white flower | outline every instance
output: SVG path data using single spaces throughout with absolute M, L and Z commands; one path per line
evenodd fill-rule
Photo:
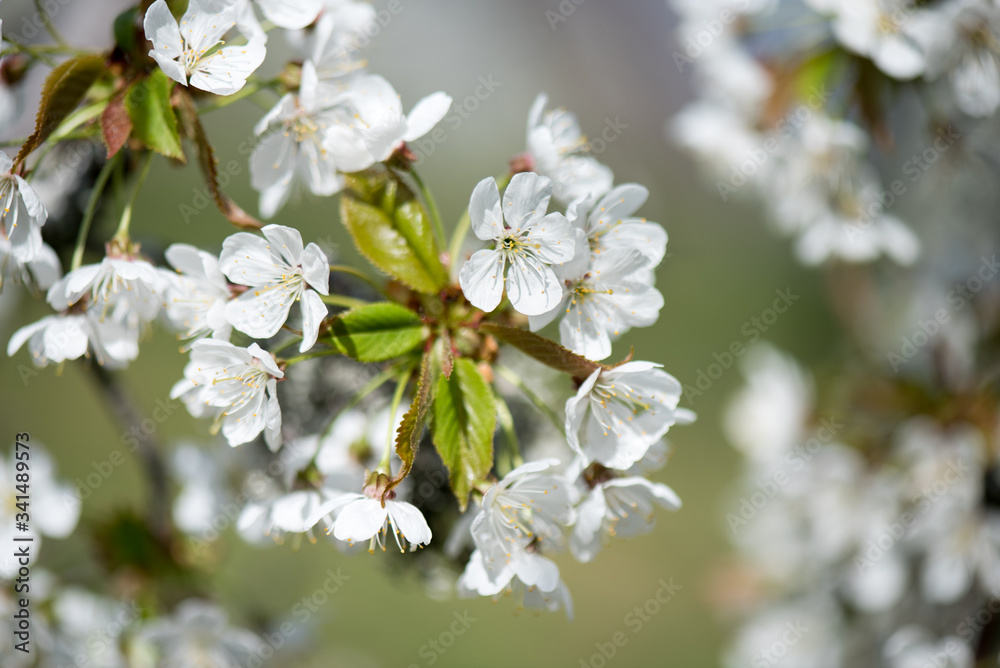
M 265 239 L 249 233 L 238 233 L 225 239 L 220 259 L 220 270 L 234 283 L 251 287 L 226 307 L 226 317 L 235 328 L 255 338 L 268 338 L 277 333 L 287 319 L 293 303 L 300 302 L 303 325 L 303 339 L 299 350 L 303 353 L 315 344 L 321 320 L 327 315 L 327 309 L 320 296 L 329 294 L 329 262 L 326 255 L 314 242 L 303 249 L 301 235 L 296 229 L 278 225 L 268 225 L 261 230 Z
M 562 108 L 546 111 L 547 98 L 546 94 L 539 94 L 529 112 L 527 128 L 527 146 L 534 165 L 534 170 L 552 180 L 554 196 L 565 203 L 588 195 L 599 197 L 611 189 L 613 182 L 613 173 L 609 168 L 586 154 L 587 140 L 582 133 L 575 115 Z
M 253 4 L 258 8 L 266 20 L 281 28 L 295 30 L 304 28 L 315 22 L 323 7 L 323 0 L 253 0 Z M 238 11 L 241 15 L 245 16 L 247 21 L 256 24 L 256 18 L 252 15 L 251 0 L 236 0 Z M 263 29 L 257 24 L 253 33 L 258 29 L 262 35 Z
M 65 313 L 44 318 L 15 332 L 8 344 L 8 354 L 13 355 L 27 340 L 36 365 L 44 367 L 47 363 L 76 359 L 90 350 L 100 364 L 121 367 L 138 356 L 138 339 L 144 327 L 158 316 L 166 282 L 161 272 L 144 260 L 130 255 L 106 256 L 101 263 L 83 266 L 71 272 L 51 286 L 46 299 L 54 309 Z
M 920 242 L 911 230 L 895 217 L 886 213 L 882 204 L 882 187 L 878 176 L 866 160 L 867 138 L 861 129 L 849 122 L 837 121 L 822 115 L 813 115 L 782 149 L 782 153 L 765 185 L 765 194 L 772 203 L 775 222 L 782 231 L 798 234 L 796 253 L 802 263 L 813 265 L 835 258 L 850 262 L 870 262 L 884 254 L 901 264 L 911 264 L 920 254 Z
M 580 387 L 577 394 L 566 402 L 566 432 L 570 447 L 590 462 L 595 461 L 608 468 L 627 469 L 642 458 L 650 446 L 661 438 L 677 420 L 676 408 L 681 394 L 681 385 L 676 379 L 660 369 L 660 365 L 649 362 L 635 361 L 611 368 L 601 368 L 593 372 Z
M 924 628 L 914 625 L 908 625 L 897 630 L 885 643 L 882 649 L 882 654 L 886 661 L 887 668 L 923 668 L 933 666 L 937 668 L 972 668 L 976 663 L 974 652 L 966 643 L 970 638 L 951 635 L 934 642 L 932 635 Z
M 189 599 L 179 604 L 171 617 L 155 619 L 145 623 L 138 635 L 139 640 L 153 644 L 160 652 L 160 666 L 198 666 L 204 668 L 238 668 L 246 665 L 251 658 L 258 656 L 258 652 L 264 644 L 261 638 L 248 630 L 232 627 L 226 614 L 213 604 L 195 599 Z
M 76 665 L 106 668 L 128 668 L 128 664 L 117 641 L 138 617 L 141 612 L 134 601 L 123 602 L 101 596 L 75 586 L 61 583 L 51 602 L 53 648 L 47 648 L 47 663 L 54 666 Z
M 895 216 L 880 213 L 881 209 L 879 202 L 881 191 L 876 183 L 868 182 L 857 191 L 855 200 L 843 199 L 841 204 L 844 208 L 827 212 L 816 219 L 800 236 L 795 247 L 797 257 L 806 265 L 817 265 L 831 259 L 839 259 L 849 262 L 872 262 L 883 254 L 902 265 L 912 264 L 920 255 L 921 247 L 919 239 L 910 228 Z M 875 217 L 869 216 L 869 211 L 876 211 Z
M 149 53 L 168 77 L 185 86 L 189 85 L 219 95 L 229 95 L 241 90 L 250 74 L 264 61 L 266 49 L 263 35 L 251 37 L 246 45 L 215 48 L 224 43 L 222 37 L 238 23 L 237 5 L 225 0 L 191 0 L 179 24 L 171 13 L 166 0 L 157 0 L 147 10 L 144 20 L 145 35 L 154 45 Z
M 650 532 L 655 525 L 654 512 L 655 504 L 672 511 L 681 508 L 681 500 L 671 488 L 659 483 L 654 483 L 642 477 L 615 477 L 596 484 L 577 508 L 577 517 L 570 540 L 570 547 L 574 556 L 581 561 L 590 562 L 611 537 L 628 538 Z
M 538 315 L 551 311 L 563 298 L 563 286 L 549 265 L 570 261 L 575 253 L 575 240 L 569 223 L 563 215 L 555 212 L 546 215 L 551 193 L 551 180 L 533 173 L 520 173 L 513 177 L 504 194 L 502 207 L 496 182 L 491 178 L 484 179 L 476 187 L 470 200 L 469 211 L 472 230 L 480 240 L 496 242 L 495 248 L 477 251 L 462 267 L 459 279 L 464 295 L 474 306 L 488 312 L 499 306 L 506 285 L 507 294 L 514 309 L 526 315 Z M 510 268 L 505 278 L 505 270 L 509 261 Z
M 36 322 L 21 328 L 13 334 L 8 343 L 7 354 L 12 357 L 27 341 L 34 365 L 41 367 L 78 358 L 90 352 L 99 364 L 113 368 L 121 368 L 137 357 L 139 330 L 130 328 L 110 320 L 102 320 L 95 312 L 47 316 Z
M 744 455 L 756 463 L 765 464 L 779 461 L 789 452 L 804 441 L 806 423 L 812 410 L 813 385 L 810 378 L 792 358 L 778 351 L 769 345 L 761 343 L 750 350 L 745 358 L 744 369 L 747 381 L 732 400 L 726 412 L 724 426 L 727 437 Z
M 553 562 L 537 553 L 539 548 L 560 547 L 564 544 L 564 528 L 576 519 L 571 505 L 576 501 L 575 489 L 564 477 L 548 471 L 559 463 L 555 460 L 540 460 L 517 467 L 489 489 L 484 496 L 481 509 L 472 522 L 471 531 L 477 550 L 481 556 L 482 577 L 468 583 L 470 588 L 484 595 L 495 595 L 515 577 L 528 586 L 536 586 L 547 593 L 553 591 L 559 583 L 559 570 Z
M 661 225 L 633 215 L 648 199 L 648 190 L 640 184 L 631 183 L 617 186 L 598 201 L 596 206 L 591 206 L 593 199 L 583 198 L 572 203 L 568 208 L 567 217 L 575 227 L 585 231 L 592 253 L 599 254 L 613 249 L 636 250 L 649 260 L 650 269 L 658 266 L 665 255 L 668 235 Z
M 537 591 L 541 595 L 535 598 L 532 607 L 551 609 L 557 609 L 560 603 L 568 599 L 568 592 L 560 577 L 557 565 L 546 557 L 530 552 L 520 551 L 517 562 L 509 561 L 492 568 L 482 552 L 477 548 L 472 554 L 464 572 L 457 583 L 460 594 L 473 592 L 482 596 L 497 596 L 508 593 L 517 593 L 522 596 L 527 591 Z M 566 608 L 571 616 L 570 607 Z M 522 576 L 528 579 L 523 581 Z
M 338 172 L 355 172 L 370 165 L 367 151 L 359 133 L 349 126 L 356 121 L 343 104 L 343 95 L 339 100 L 319 82 L 315 68 L 309 60 L 303 64 L 301 84 L 298 94 L 286 94 L 279 102 L 255 127 L 255 134 L 261 137 L 250 159 L 251 178 L 254 188 L 261 191 L 260 202 L 261 215 L 269 219 L 287 202 L 297 182 L 303 182 L 314 195 L 330 196 L 341 189 L 344 181 Z
M 165 308 L 168 317 L 184 338 L 191 339 L 209 336 L 228 341 L 232 328 L 225 316 L 226 304 L 230 297 L 229 286 L 218 265 L 218 259 L 211 254 L 186 244 L 176 243 L 167 248 L 165 257 L 178 273 L 164 272 L 167 278 Z
M 530 318 L 531 330 L 537 331 L 562 314 L 560 337 L 562 345 L 579 354 L 594 360 L 604 359 L 612 353 L 612 340 L 632 327 L 644 327 L 654 324 L 664 303 L 662 295 L 652 285 L 654 278 L 650 261 L 640 250 L 628 248 L 614 248 L 592 256 L 584 231 L 577 229 L 576 257 L 568 263 L 554 268 L 557 276 L 566 283 L 566 295 L 561 303 L 548 313 Z
M 8 278 L 16 283 L 22 283 L 46 290 L 62 276 L 61 264 L 57 255 L 47 244 L 42 243 L 38 253 L 34 259 L 22 263 L 14 254 L 12 244 L 6 238 L 0 238 L 0 291 Z
M 871 59 L 883 72 L 896 79 L 910 79 L 923 73 L 926 65 L 925 55 L 917 42 L 908 30 L 914 10 L 909 0 L 835 0 L 829 4 L 834 16 L 832 27 L 835 37 L 848 49 Z
M 974 117 L 991 117 L 1000 106 L 1000 56 L 996 49 L 997 36 L 1000 32 L 1000 5 L 980 0 L 956 0 L 927 9 L 920 17 L 918 37 L 928 52 L 928 67 L 924 77 L 933 80 L 946 73 L 951 84 L 956 103 L 963 112 Z
M 67 274 L 49 289 L 47 299 L 54 309 L 65 309 L 82 301 L 88 310 L 94 310 L 103 316 L 135 328 L 156 318 L 161 309 L 165 284 L 163 275 L 150 263 L 136 256 L 126 255 L 106 256 L 99 264 L 85 265 Z
M 755 664 L 780 668 L 837 668 L 848 665 L 879 665 L 845 662 L 847 633 L 840 605 L 828 594 L 815 586 L 810 588 L 805 598 L 799 598 L 761 609 L 738 632 L 730 648 L 726 651 L 722 665 L 726 668 L 746 668 Z
M 5 153 L 0 150 L 0 230 L 6 240 L 10 243 L 12 256 L 19 262 L 24 263 L 35 260 L 42 251 L 43 245 L 40 228 L 45 224 L 48 214 L 33 188 L 21 177 L 10 172 L 14 161 Z
M 761 146 L 766 139 L 751 126 L 752 120 L 747 119 L 745 114 L 713 101 L 701 100 L 689 105 L 672 118 L 667 128 L 667 133 L 674 142 L 694 155 L 711 178 L 730 180 L 734 174 L 739 174 L 736 167 Z M 722 186 L 729 187 L 728 183 L 723 182 Z M 767 162 L 762 169 L 767 169 Z
M 364 494 L 349 494 L 334 503 L 343 506 L 336 519 L 333 529 L 334 536 L 339 540 L 351 543 L 372 542 L 368 551 L 374 551 L 375 541 L 384 550 L 383 534 L 391 532 L 401 552 L 405 552 L 405 545 L 409 542 L 411 552 L 419 546 L 429 544 L 432 537 L 431 531 L 419 509 L 406 502 L 388 498 L 384 502 L 374 497 L 375 491 L 369 486 Z M 394 493 L 390 493 L 390 497 L 394 497 Z
M 59 363 L 92 354 L 99 365 L 114 369 L 123 368 L 138 356 L 140 330 L 108 319 L 102 319 L 98 313 L 89 311 L 82 314 L 72 313 L 48 316 L 15 332 L 8 344 L 7 355 L 12 356 L 27 340 L 33 363 L 39 367 L 44 367 L 51 363 Z
M 427 133 L 444 118 L 452 104 L 452 98 L 443 92 L 436 92 L 420 100 L 407 115 L 403 113 L 399 96 L 390 83 L 381 76 L 366 74 L 351 80 L 347 94 L 358 115 L 358 130 L 370 156 L 370 161 L 366 167 L 376 162 L 385 161 L 406 142 L 414 141 Z
M 268 499 L 248 504 L 243 509 L 237 522 L 237 528 L 244 536 L 251 538 L 257 535 L 267 535 L 279 541 L 285 533 L 308 533 L 311 537 L 311 531 L 320 521 L 325 519 L 328 528 L 332 527 L 332 522 L 329 516 L 335 504 L 330 504 L 342 496 L 337 492 L 332 492 L 326 488 L 296 490 L 280 494 Z
M 371 41 L 366 35 L 376 23 L 376 11 L 370 2 L 350 0 L 327 0 L 327 5 L 312 31 L 311 40 L 302 45 L 302 51 L 314 62 L 319 76 L 321 80 L 332 79 L 351 73 L 359 69 L 363 63 L 359 61 L 361 46 Z
M 184 371 L 185 379 L 175 384 L 171 391 L 171 398 L 182 398 L 192 415 L 199 417 L 210 415 L 221 423 L 223 433 L 232 447 L 251 441 L 263 431 L 268 445 L 274 451 L 281 445 L 281 412 L 276 393 L 276 380 L 284 376 L 271 355 L 254 343 L 247 348 L 241 348 L 227 342 L 213 339 L 202 339 L 192 345 L 191 358 Z

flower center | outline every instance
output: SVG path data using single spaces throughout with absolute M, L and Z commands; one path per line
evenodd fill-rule
M 306 114 L 302 114 L 294 116 L 287 128 L 287 133 L 291 135 L 296 141 L 300 143 L 317 136 L 321 128 L 320 124 L 313 118 Z
M 215 43 L 200 50 L 189 46 L 184 51 L 182 55 L 184 67 L 189 76 L 197 69 L 198 65 L 208 61 L 219 52 L 215 52 L 207 57 L 204 55 L 216 47 L 225 43 L 222 39 Z

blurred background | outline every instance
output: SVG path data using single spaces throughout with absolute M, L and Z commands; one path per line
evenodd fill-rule
M 640 214 L 663 224 L 669 233 L 668 256 L 659 268 L 657 285 L 667 301 L 656 327 L 631 331 L 615 349 L 619 357 L 633 345 L 639 358 L 658 361 L 688 387 L 734 343 L 751 344 L 748 323 L 772 305 L 776 290 L 789 290 L 800 299 L 761 335 L 810 366 L 822 366 L 838 343 L 838 327 L 827 305 L 823 274 L 797 265 L 786 242 L 767 232 L 757 210 L 745 203 L 723 203 L 667 138 L 664 124 L 690 99 L 690 81 L 674 62 L 676 17 L 665 2 L 590 0 L 402 0 L 403 10 L 387 24 L 369 48 L 371 67 L 396 85 L 406 109 L 427 93 L 442 89 L 454 98 L 462 123 L 446 124 L 447 137 L 419 165 L 450 225 L 460 216 L 477 181 L 505 172 L 508 159 L 525 149 L 526 112 L 539 91 L 577 114 L 585 133 L 612 138 L 598 157 L 614 170 L 616 183 L 638 182 L 650 188 L 650 198 Z M 618 666 L 715 666 L 734 622 L 725 613 L 718 573 L 730 555 L 725 515 L 739 506 L 731 490 L 740 462 L 721 432 L 721 410 L 742 376 L 733 364 L 698 397 L 683 404 L 699 413 L 696 425 L 671 431 L 674 457 L 654 478 L 673 487 L 685 503 L 678 513 L 661 512 L 652 535 L 614 544 L 590 564 L 558 560 L 573 599 L 575 614 L 513 615 L 508 601 L 430 599 L 418 580 L 397 569 L 399 554 L 345 556 L 326 544 L 249 546 L 231 534 L 213 577 L 221 604 L 241 623 L 291 618 L 293 606 L 323 583 L 328 569 L 338 569 L 350 578 L 312 620 L 313 635 L 300 638 L 300 666 L 426 666 L 419 648 L 448 629 L 457 613 L 467 612 L 477 620 L 436 662 L 448 666 L 583 666 L 616 632 L 625 631 L 627 642 L 610 662 Z M 18 366 L 31 364 L 24 350 L 13 358 L 0 357 L 0 422 L 8 434 L 27 430 L 55 456 L 62 479 L 82 479 L 121 445 L 121 433 L 79 363 L 45 369 L 23 381 Z M 154 255 L 171 242 L 186 241 L 215 252 L 232 229 L 211 206 L 184 221 L 178 205 L 191 203 L 201 185 L 196 169 L 177 169 L 158 158 L 135 211 L 132 233 Z M 121 507 L 141 507 L 145 493 L 140 465 L 130 458 L 84 501 L 81 528 L 67 541 L 47 541 L 41 564 L 82 583 L 99 574 L 87 529 Z M 123 377 L 138 406 L 148 412 L 166 399 L 186 360 L 171 334 L 158 329 Z M 233 158 L 245 166 L 226 189 L 247 211 L 257 211 L 244 159 L 237 151 L 264 110 L 246 101 L 205 118 L 207 129 L 223 164 Z M 339 220 L 336 201 L 306 198 L 283 209 L 273 221 L 300 229 L 306 241 L 321 240 L 345 263 L 357 258 Z M 54 20 L 67 35 L 94 46 L 111 43 L 110 22 L 126 2 L 78 0 L 65 3 Z M 50 312 L 42 300 L 6 289 L 0 339 Z M 163 443 L 207 442 L 206 427 L 179 407 L 156 428 Z M 680 592 L 635 634 L 626 617 L 658 592 L 661 581 L 679 584 Z M 6 34 L 34 11 L 28 0 L 5 0 L 0 8 Z M 495 82 L 495 91 L 479 100 L 475 92 L 483 78 Z M 284 56 L 271 53 L 265 66 L 278 67 Z M 24 129 L 3 129 L 4 136 L 29 134 Z M 97 221 L 110 236 L 115 221 Z

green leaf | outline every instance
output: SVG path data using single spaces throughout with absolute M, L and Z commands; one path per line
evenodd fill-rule
M 429 215 L 422 203 L 416 200 L 411 200 L 400 205 L 395 211 L 395 219 L 396 227 L 405 238 L 421 262 L 439 285 L 443 287 L 447 284 L 447 276 L 439 258 L 440 252 L 435 239 Z
M 427 213 L 424 208 L 401 182 L 378 175 L 368 178 L 355 174 L 350 181 L 352 187 L 342 196 L 341 207 L 342 219 L 360 252 L 380 270 L 418 291 L 428 294 L 435 294 L 448 285 L 448 277 L 439 258 L 440 254 Z
M 603 368 L 601 364 L 585 358 L 544 337 L 524 329 L 499 325 L 491 323 L 483 323 L 480 328 L 482 332 L 492 335 L 501 341 L 517 348 L 526 354 L 555 369 L 577 378 L 586 378 L 598 369 Z
M 430 352 L 423 356 L 411 406 L 404 415 L 397 432 L 395 450 L 401 461 L 402 465 L 397 475 L 388 482 L 383 493 L 383 502 L 387 493 L 402 481 L 410 472 L 418 450 L 429 408 L 431 404 L 434 385 L 431 380 L 431 373 Z
M 14 162 L 18 164 L 47 139 L 60 124 L 81 102 L 89 89 L 105 72 L 104 57 L 98 54 L 88 54 L 72 58 L 55 67 L 48 76 L 43 86 L 34 131 L 21 147 Z
M 167 157 L 184 161 L 177 121 L 170 97 L 175 83 L 157 68 L 149 77 L 135 82 L 128 89 L 125 96 L 125 105 L 133 125 L 133 136 L 145 144 L 151 149 Z
M 451 487 L 463 512 L 467 505 L 469 493 L 477 482 L 484 480 L 491 470 L 493 462 L 493 436 L 497 420 L 496 404 L 490 387 L 480 374 L 474 362 L 465 357 L 455 360 L 452 377 L 448 380 L 442 375 L 437 378 L 433 403 L 434 420 L 432 427 L 433 440 L 440 456 L 449 471 Z
M 334 319 L 330 326 L 330 336 L 324 340 L 343 354 L 364 362 L 377 362 L 396 358 L 418 347 L 428 337 L 428 332 L 421 318 L 412 311 L 391 302 L 379 302 L 355 308 Z

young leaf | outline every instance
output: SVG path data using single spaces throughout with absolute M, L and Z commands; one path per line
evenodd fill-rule
M 497 420 L 496 404 L 490 387 L 480 374 L 474 362 L 466 358 L 456 359 L 451 379 L 447 379 L 442 375 L 437 378 L 433 403 L 433 415 L 432 434 L 436 449 L 449 471 L 451 487 L 463 512 L 467 504 L 468 496 L 475 483 L 486 478 L 493 465 L 493 436 Z
M 398 429 L 395 445 L 395 450 L 401 461 L 402 465 L 396 476 L 392 478 L 386 486 L 382 497 L 384 502 L 386 494 L 402 481 L 409 474 L 417 453 L 432 396 L 431 391 L 434 386 L 430 379 L 431 372 L 430 353 L 425 353 L 421 362 L 420 371 L 414 391 L 414 398 L 409 410 L 405 413 Z
M 123 96 L 117 95 L 109 102 L 101 114 L 101 124 L 102 136 L 108 150 L 107 157 L 112 157 L 123 147 L 132 131 L 133 125 L 126 108 Z
M 448 284 L 448 276 L 440 260 L 440 253 L 427 212 L 406 185 L 389 171 L 374 169 L 348 176 L 348 185 L 341 202 L 342 219 L 360 252 L 378 268 L 414 289 L 427 294 L 436 294 Z
M 88 54 L 72 58 L 55 67 L 48 76 L 43 86 L 34 131 L 22 146 L 13 163 L 19 164 L 39 146 L 80 103 L 89 89 L 105 71 L 103 56 L 98 54 Z
M 378 362 L 398 357 L 416 348 L 427 338 L 428 333 L 422 320 L 413 312 L 392 302 L 380 302 L 354 308 L 332 321 L 327 343 L 342 353 L 363 362 Z
M 417 252 L 408 237 L 402 232 L 397 222 L 393 221 L 384 211 L 359 200 L 345 192 L 341 202 L 341 216 L 356 245 L 362 254 L 379 269 L 416 290 L 429 294 L 440 292 L 447 282 L 439 262 L 436 267 L 429 266 L 426 259 L 427 251 Z M 419 238 L 417 234 L 411 238 Z
M 555 369 L 577 378 L 585 378 L 598 369 L 603 365 L 576 354 L 557 343 L 539 335 L 524 329 L 499 325 L 491 323 L 483 323 L 480 328 L 482 332 L 492 335 L 501 341 L 517 348 L 526 354 Z
M 396 227 L 405 238 L 421 262 L 439 285 L 443 286 L 447 284 L 447 275 L 440 261 L 440 251 L 437 245 L 428 213 L 420 201 L 413 199 L 398 206 L 395 211 L 395 219 Z
M 186 160 L 181 146 L 177 120 L 171 102 L 171 93 L 175 84 L 161 70 L 157 69 L 148 77 L 135 82 L 126 90 L 125 105 L 133 127 L 133 136 L 151 149 L 167 157 L 182 161 Z

